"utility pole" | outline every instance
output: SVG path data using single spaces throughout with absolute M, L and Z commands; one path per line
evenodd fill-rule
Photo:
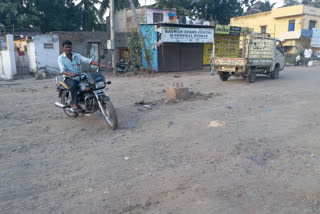
M 149 58 L 147 56 L 147 50 L 148 52 L 146 45 L 146 43 L 143 37 L 140 24 L 135 8 L 135 7 L 132 0 L 129 0 L 131 7 L 132 10 L 134 14 L 136 22 L 139 32 L 142 37 L 143 41 L 142 44 L 145 56 L 146 62 L 147 60 L 148 70 L 152 73 L 150 74 L 154 74 L 154 71 Z
M 116 65 L 116 60 L 115 53 L 116 55 L 115 44 L 115 40 L 114 23 L 114 8 L 115 10 L 114 4 L 114 0 L 110 0 L 110 24 L 111 42 L 112 58 L 112 67 L 113 75 L 115 75 L 117 74 Z

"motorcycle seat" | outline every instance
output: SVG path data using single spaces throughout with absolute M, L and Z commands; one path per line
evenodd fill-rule
M 64 87 L 64 88 L 68 90 L 69 89 L 71 88 L 64 82 L 64 79 L 62 75 L 60 75 L 56 77 L 56 81 L 59 85 Z
M 64 82 L 59 80 L 58 83 L 62 86 L 68 90 L 70 87 Z

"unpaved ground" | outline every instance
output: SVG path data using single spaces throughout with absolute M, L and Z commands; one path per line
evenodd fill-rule
M 319 93 L 320 85 L 320 66 L 307 69 L 291 67 L 282 72 L 278 80 L 261 77 L 253 84 L 249 84 L 242 80 L 232 79 L 227 82 L 221 82 L 217 76 L 213 77 L 206 73 L 194 73 L 162 74 L 153 78 L 143 77 L 111 77 L 112 84 L 110 94 L 119 116 L 120 128 L 116 132 L 108 129 L 100 114 L 74 119 L 66 117 L 53 103 L 58 100 L 53 80 L 39 80 L 27 79 L 10 82 L 0 81 L 0 213 L 7 214 L 16 213 L 31 214 L 44 213 L 86 214 L 93 213 L 147 213 L 184 214 L 191 213 L 238 214 L 287 214 L 320 213 L 320 109 Z M 161 101 L 164 96 L 163 88 L 177 82 L 185 85 L 195 91 L 212 96 L 202 96 L 188 101 L 166 104 Z M 151 110 L 133 105 L 139 100 L 153 101 L 157 104 Z M 224 127 L 207 127 L 214 120 L 225 123 Z

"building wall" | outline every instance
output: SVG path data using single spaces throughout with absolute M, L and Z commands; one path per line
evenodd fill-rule
M 126 24 L 127 14 L 126 16 L 127 12 L 126 13 L 127 9 L 124 9 L 120 11 L 115 14 L 115 18 L 114 23 L 115 23 L 114 28 L 115 28 L 115 32 L 126 32 Z
M 15 74 L 17 73 L 16 68 L 15 56 L 14 51 L 13 35 L 9 34 L 6 36 L 7 46 L 7 50 L 1 51 L 0 52 L 0 78 L 5 79 L 12 79 Z
M 277 38 L 282 34 L 288 31 L 289 24 L 289 20 L 295 20 L 295 31 L 302 29 L 308 29 L 309 20 L 313 20 L 317 21 L 316 27 L 320 26 L 320 9 L 312 7 L 301 5 L 296 5 L 298 6 L 285 7 L 272 10 L 272 11 L 250 15 L 232 18 L 230 22 L 232 26 L 247 27 L 254 28 L 254 32 L 260 32 L 260 26 L 267 26 L 267 33 L 272 34 Z
M 320 8 L 313 7 L 309 6 L 304 6 L 303 10 L 304 8 L 304 14 L 311 15 L 313 15 L 318 14 L 319 17 L 320 13 Z
M 137 26 L 135 17 L 133 11 L 131 9 L 127 9 L 126 12 L 126 32 L 133 32 L 137 31 Z M 140 24 L 145 24 L 146 22 L 146 15 L 145 8 L 137 8 L 136 11 Z
M 153 13 L 162 13 L 163 15 L 163 22 L 167 22 L 169 21 L 169 17 L 168 14 L 170 13 L 174 13 L 175 15 L 176 11 L 177 10 L 164 10 L 152 8 L 147 8 L 146 12 L 147 20 L 147 24 L 154 24 L 153 15 Z
M 28 58 L 29 66 L 29 71 L 36 74 L 37 72 L 37 67 L 36 58 L 34 42 L 33 40 L 28 40 L 27 45 Z
M 137 31 L 137 26 L 133 11 L 130 9 L 125 9 L 120 11 L 115 14 L 115 32 L 133 32 Z M 136 11 L 140 24 L 154 24 L 153 15 L 153 13 L 162 13 L 163 15 L 163 22 L 168 22 L 169 18 L 168 14 L 171 13 L 176 13 L 176 10 L 168 10 L 151 8 L 147 8 L 141 7 L 142 8 L 137 8 Z
M 19 47 L 21 52 L 22 49 L 23 51 L 24 46 L 27 46 L 27 39 L 25 38 L 21 38 L 23 39 L 14 40 L 14 44 L 15 48 Z
M 302 21 L 303 25 L 302 29 L 308 29 L 309 27 L 309 21 L 316 21 L 316 25 L 315 28 L 320 28 L 320 10 L 319 12 L 319 16 L 309 15 L 304 16 Z
M 7 62 L 10 62 L 10 55 L 9 51 L 0 51 L 0 79 L 10 79 L 12 78 L 11 71 L 11 64 Z
M 152 66 L 154 71 L 158 71 L 158 48 L 156 44 L 155 46 L 155 40 L 157 43 L 157 33 L 154 25 L 143 25 L 142 28 L 142 34 L 145 39 L 146 45 L 148 50 L 151 52 L 152 56 Z M 142 58 L 142 63 L 144 68 L 148 68 L 147 62 L 145 56 L 144 51 L 143 49 Z
M 37 70 L 41 69 L 45 69 L 48 73 L 58 73 L 59 71 L 57 60 L 57 59 L 59 55 L 59 39 L 57 35 L 38 35 L 33 38 L 34 42 L 34 47 L 36 59 L 36 64 Z M 50 45 L 50 47 L 47 47 L 46 44 Z

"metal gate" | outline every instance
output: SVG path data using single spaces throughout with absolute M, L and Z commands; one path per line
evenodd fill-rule
M 175 72 L 184 71 L 201 70 L 203 65 L 203 49 L 204 43 L 164 43 L 158 50 L 158 60 L 159 72 Z
M 15 48 L 15 53 L 16 63 L 17 73 L 20 75 L 28 74 L 30 73 L 29 66 L 29 62 L 27 48 L 25 45 L 25 47 L 19 48 Z

